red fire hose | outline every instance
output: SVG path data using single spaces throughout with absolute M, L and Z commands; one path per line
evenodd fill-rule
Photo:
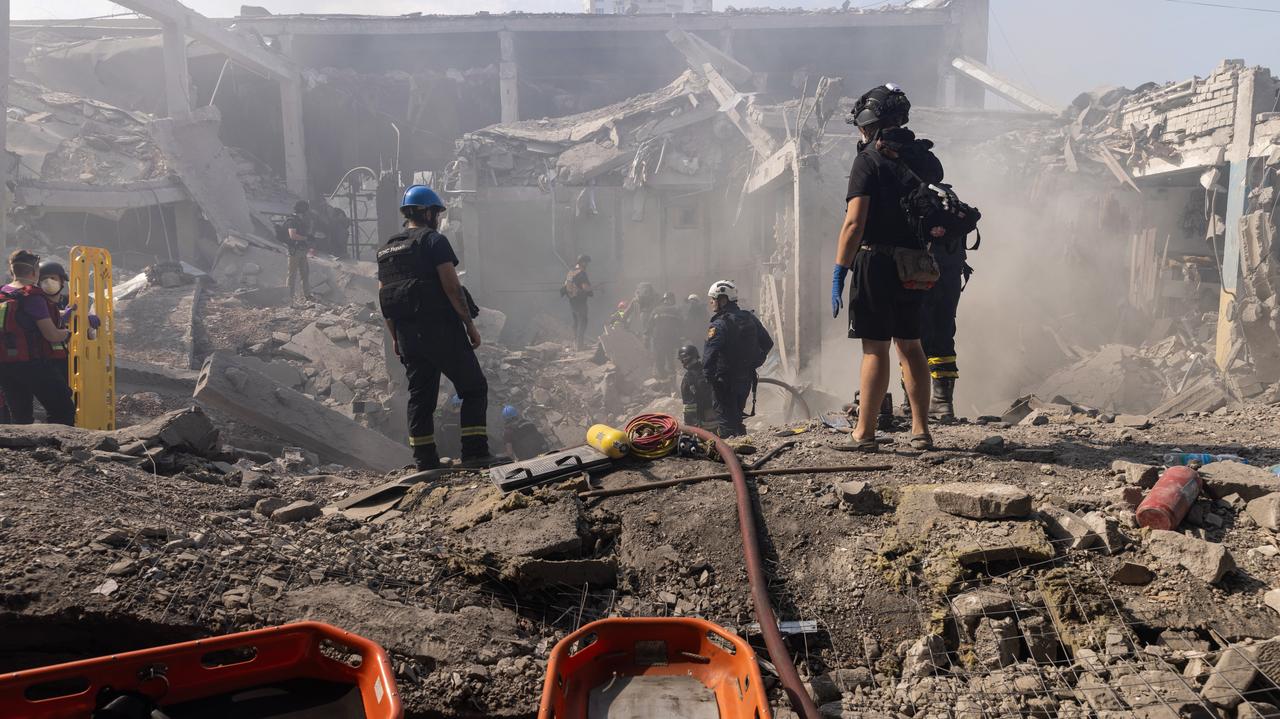
M 724 462 L 734 484 L 745 561 L 756 617 L 765 640 L 765 644 L 793 710 L 805 719 L 820 719 L 819 710 L 805 689 L 782 638 L 770 601 L 760 553 L 758 533 L 746 480 L 742 467 L 735 452 L 718 437 L 702 429 L 681 425 L 681 431 L 712 443 Z

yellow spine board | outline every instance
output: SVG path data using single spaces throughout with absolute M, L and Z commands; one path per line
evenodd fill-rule
M 110 253 L 102 248 L 75 246 L 70 251 L 70 303 L 76 307 L 69 322 L 72 333 L 68 350 L 69 381 L 76 404 L 76 426 L 87 429 L 114 430 L 116 409 L 112 264 Z M 93 338 L 89 336 L 89 314 L 97 314 L 100 325 Z

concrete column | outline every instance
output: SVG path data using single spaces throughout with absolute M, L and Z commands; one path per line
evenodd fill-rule
M 793 171 L 794 233 L 792 249 L 792 284 L 795 296 L 792 319 L 795 329 L 795 372 L 798 380 L 815 379 L 820 369 L 820 357 L 822 348 L 821 319 L 829 305 L 824 305 L 823 298 L 830 283 L 824 283 L 823 274 L 830 265 L 830 258 L 820 257 L 822 249 L 827 246 L 823 235 L 833 233 L 833 228 L 822 224 L 818 219 L 826 217 L 822 205 L 828 198 L 821 190 L 822 179 L 814 169 L 800 166 L 793 158 Z
M 177 251 L 179 259 L 201 267 L 197 251 L 199 236 L 199 227 L 197 207 L 193 202 L 183 202 L 175 205 L 173 211 Z
M 10 164 L 7 148 L 7 122 L 0 121 L 0 258 L 7 258 L 9 250 L 7 239 L 7 215 L 10 205 L 10 192 L 8 188 L 8 182 L 13 179 L 9 176 Z M 5 113 L 3 117 L 7 117 L 8 101 L 9 71 L 10 0 L 0 0 L 0 75 L 0 107 Z
M 1252 188 L 1248 184 L 1248 165 L 1254 134 L 1257 97 L 1255 91 L 1258 72 L 1252 68 L 1240 71 L 1237 89 L 1232 142 L 1226 154 L 1229 165 L 1225 220 L 1225 237 L 1222 260 L 1222 290 L 1215 342 L 1215 361 L 1224 372 L 1231 357 L 1231 347 L 1237 337 L 1238 322 L 1232 319 L 1234 300 L 1240 278 L 1241 232 L 1240 224 L 1244 213 L 1246 198 Z
M 952 6 L 958 33 L 956 44 L 958 54 L 966 56 L 985 64 L 988 58 L 990 0 L 960 0 Z M 984 106 L 986 89 L 983 85 L 967 77 L 957 77 L 957 104 L 962 107 L 980 108 Z
M 506 123 L 519 121 L 518 66 L 516 60 L 514 33 L 507 31 L 500 31 L 498 35 L 500 50 L 500 94 L 501 122 Z
M 190 80 L 186 47 L 186 36 L 182 27 L 175 23 L 163 22 L 163 57 L 167 111 L 170 117 L 185 117 L 191 111 Z
M 289 190 L 301 198 L 310 199 L 305 150 L 301 77 L 280 82 L 282 121 L 286 184 Z M 289 34 L 279 36 L 280 47 L 285 56 L 293 60 L 293 36 Z

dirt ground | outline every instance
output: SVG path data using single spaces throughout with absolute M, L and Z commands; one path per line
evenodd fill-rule
M 254 509 L 264 498 L 329 504 L 383 480 L 383 476 L 240 460 L 227 475 L 196 457 L 169 475 L 96 456 L 82 445 L 0 448 L 0 630 L 8 639 L 0 664 L 4 671 L 311 617 L 324 619 L 379 641 L 392 653 L 409 717 L 533 716 L 548 651 L 558 638 L 587 622 L 607 616 L 698 615 L 746 635 L 757 645 L 731 484 L 720 480 L 583 502 L 562 486 L 504 498 L 478 473 L 415 488 L 396 512 L 367 523 L 332 514 L 293 524 L 273 521 Z M 1123 515 L 1124 476 L 1112 475 L 1113 460 L 1160 464 L 1163 454 L 1177 450 L 1240 454 L 1257 466 L 1280 463 L 1280 406 L 1251 406 L 1153 423 L 1149 429 L 1057 420 L 1043 427 L 959 424 L 936 428 L 937 451 L 919 453 L 898 449 L 905 435 L 874 456 L 835 451 L 846 437 L 815 424 L 786 440 L 762 430 L 750 439 L 762 452 L 787 440 L 798 443 L 766 466 L 889 465 L 888 470 L 759 478 L 751 482 L 763 528 L 771 595 L 780 620 L 817 620 L 819 631 L 789 638 L 802 674 L 822 688 L 831 677 L 844 678 L 823 712 L 839 717 L 922 710 L 938 696 L 906 695 L 899 678 L 911 663 L 911 645 L 941 625 L 954 599 L 975 586 L 1001 587 L 1022 600 L 1056 582 L 1072 591 L 1091 592 L 1080 627 L 1128 626 L 1131 642 L 1158 645 L 1166 632 L 1186 632 L 1209 653 L 1235 642 L 1280 635 L 1280 615 L 1262 604 L 1263 593 L 1280 583 L 1274 534 L 1222 502 L 1201 501 L 1223 523 L 1199 531 L 1230 549 L 1238 568 L 1212 586 L 1150 555 L 1139 529 L 1121 526 L 1134 543 L 1116 555 L 1058 550 L 1048 560 L 961 565 L 941 586 L 931 563 L 946 561 L 928 546 L 889 551 L 884 538 L 904 532 L 892 506 L 909 486 L 953 482 L 1010 484 L 1028 491 L 1036 504 Z M 995 706 L 1014 694 L 978 686 L 1008 668 L 965 665 L 964 640 L 949 639 L 950 663 L 928 680 Z M 625 466 L 599 480 L 604 487 L 717 471 L 716 462 L 671 458 Z M 1044 677 L 1073 663 L 1064 658 L 1037 663 L 1025 658 L 1017 667 L 1038 672 L 1045 691 L 1023 691 L 1020 712 L 1058 691 Z M 887 504 L 869 513 L 841 498 L 837 483 L 866 481 Z M 1126 561 L 1150 566 L 1156 578 L 1144 587 L 1109 581 L 1112 570 Z M 1006 450 L 994 456 L 973 451 L 985 438 L 1003 436 Z M 1053 451 L 1030 462 L 1013 459 L 1018 447 Z M 1060 628 L 1078 663 L 1086 644 L 1066 637 Z M 1060 690 L 1081 692 L 1079 673 Z M 938 524 L 934 535 L 945 545 L 949 525 Z M 2 429 L 0 438 L 20 436 L 20 430 Z

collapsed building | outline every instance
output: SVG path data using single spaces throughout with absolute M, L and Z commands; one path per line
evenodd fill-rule
M 963 311 L 985 319 L 961 330 L 972 405 L 1015 405 L 1002 415 L 937 429 L 939 452 L 883 451 L 883 463 L 846 463 L 838 421 L 771 413 L 752 427 L 764 467 L 787 475 L 753 479 L 774 598 L 798 669 L 825 716 L 1268 716 L 1280 702 L 1277 483 L 1277 392 L 1276 81 L 1268 71 L 1229 60 L 1201 80 L 1086 93 L 1064 110 L 1020 90 L 985 67 L 985 2 L 922 0 L 876 11 L 734 12 L 670 16 L 274 17 L 248 6 L 234 22 L 206 20 L 169 1 L 129 0 L 158 19 L 15 24 L 25 55 L 7 113 L 15 223 L 9 241 L 55 254 L 73 244 L 101 244 L 117 257 L 117 368 L 122 431 L 35 427 L 0 430 L 0 464 L 11 478 L 0 496 L 0 667 L 3 671 L 314 617 L 371 637 L 389 650 L 410 717 L 532 716 L 551 644 L 591 620 L 613 616 L 703 616 L 760 645 L 739 552 L 731 486 L 689 480 L 724 468 L 691 456 L 614 466 L 603 487 L 574 480 L 509 494 L 475 473 L 427 483 L 407 478 L 402 379 L 383 330 L 368 248 L 387 231 L 402 184 L 428 178 L 450 198 L 450 234 L 483 310 L 480 360 L 491 385 L 491 418 L 511 402 L 557 445 L 581 445 L 585 424 L 680 408 L 635 339 L 603 347 L 604 359 L 566 353 L 556 291 L 575 254 L 591 253 L 600 311 L 646 280 L 684 296 L 731 275 L 779 342 L 769 374 L 805 386 L 811 417 L 841 404 L 851 372 L 843 323 L 826 321 L 826 277 L 857 139 L 840 121 L 856 93 L 893 75 L 916 99 L 912 126 L 937 142 L 951 181 L 986 212 L 986 242 Z M 326 200 L 331 244 L 313 260 L 316 301 L 289 307 L 275 223 L 299 199 Z M 1176 533 L 1141 528 L 1134 508 L 1182 450 L 1245 458 L 1206 465 L 1203 492 Z M 873 64 L 887 46 L 927 46 L 896 69 Z M 783 717 L 773 655 L 764 678 Z M 1016 110 L 983 109 L 985 92 L 1006 98 Z

